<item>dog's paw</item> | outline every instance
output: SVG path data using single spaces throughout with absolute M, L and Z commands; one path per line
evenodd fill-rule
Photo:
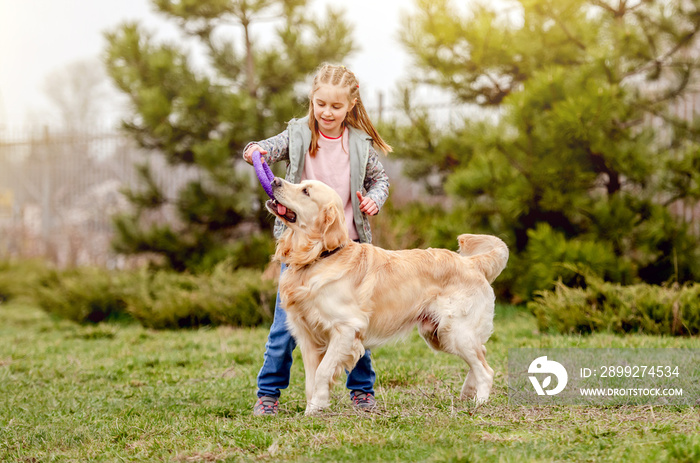
M 330 404 L 325 404 L 321 405 L 312 403 L 309 403 L 306 408 L 305 412 L 305 416 L 313 416 L 321 414 L 324 410 L 328 408 Z
M 490 394 L 478 394 L 475 388 L 472 390 L 468 390 L 460 395 L 460 400 L 466 400 L 474 402 L 477 406 L 485 404 L 488 400 Z
M 307 407 L 304 414 L 306 416 L 317 416 L 321 414 L 323 410 L 322 408 L 312 407 Z

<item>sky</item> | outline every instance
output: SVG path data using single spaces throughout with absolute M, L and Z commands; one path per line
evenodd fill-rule
M 124 21 L 139 21 L 161 39 L 174 39 L 177 35 L 176 27 L 154 12 L 149 0 L 0 0 L 0 128 L 27 126 L 53 110 L 44 89 L 47 76 L 75 62 L 99 57 L 106 45 L 102 32 L 114 29 Z M 409 59 L 397 40 L 401 12 L 410 8 L 412 2 L 408 0 L 355 0 L 345 3 L 346 16 L 354 26 L 355 42 L 360 48 L 348 61 L 347 65 L 359 78 L 362 85 L 362 97 L 369 108 L 377 104 L 379 91 L 385 94 L 385 101 L 389 101 L 397 83 L 405 74 Z M 340 4 L 337 0 L 312 0 L 311 4 L 320 11 L 328 4 Z

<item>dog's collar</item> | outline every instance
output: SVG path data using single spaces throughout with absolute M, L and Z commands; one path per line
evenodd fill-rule
M 334 254 L 339 251 L 345 247 L 345 245 L 342 245 L 332 250 L 326 250 L 321 253 L 319 257 L 320 258 L 325 258 L 330 256 Z

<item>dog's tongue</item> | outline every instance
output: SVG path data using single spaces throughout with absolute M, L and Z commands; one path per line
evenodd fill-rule
M 284 216 L 287 212 L 287 208 L 283 205 L 278 203 L 277 206 L 278 214 Z

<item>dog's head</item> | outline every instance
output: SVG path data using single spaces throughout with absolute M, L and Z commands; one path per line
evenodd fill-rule
M 338 194 L 330 187 L 319 181 L 308 180 L 296 185 L 276 177 L 271 184 L 274 198 L 266 203 L 267 209 L 283 221 L 288 228 L 278 242 L 275 258 L 289 265 L 307 265 L 315 260 L 325 251 L 332 251 L 346 243 L 349 239 L 342 202 Z

